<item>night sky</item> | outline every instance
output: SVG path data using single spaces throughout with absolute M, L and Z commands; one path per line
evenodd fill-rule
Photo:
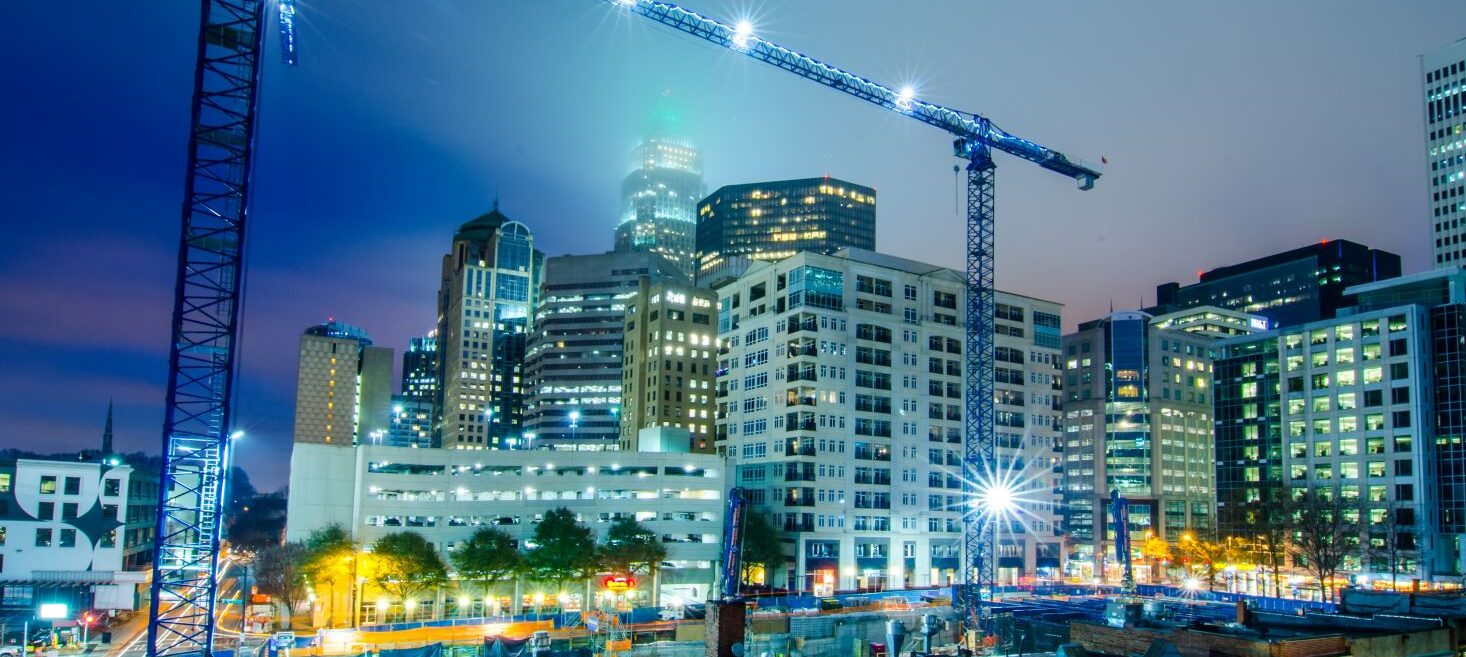
M 329 316 L 365 327 L 381 345 L 398 348 L 433 325 L 437 269 L 456 225 L 487 210 L 497 193 L 505 213 L 528 224 L 548 255 L 609 250 L 630 148 L 657 96 L 670 94 L 704 153 L 707 186 L 828 174 L 879 188 L 878 249 L 960 269 L 963 258 L 948 135 L 590 0 L 412 1 L 299 0 L 300 67 L 281 66 L 271 26 L 258 149 L 238 420 L 249 435 L 239 457 L 263 490 L 283 485 L 287 474 L 298 335 Z M 998 287 L 1063 302 L 1068 326 L 1115 308 L 1151 303 L 1157 282 L 1194 280 L 1195 272 L 1328 238 L 1348 238 L 1402 254 L 1407 272 L 1426 268 L 1429 250 L 1418 55 L 1466 35 L 1466 4 L 1458 2 L 938 2 L 689 0 L 692 9 L 729 20 L 751 15 L 759 35 L 894 87 L 910 82 L 924 99 L 984 114 L 1009 131 L 1108 168 L 1093 192 L 1077 193 L 1070 181 L 1009 157 L 998 162 Z M 158 451 L 197 17 L 195 1 L 157 2 L 11 2 L 0 11 L 0 129 L 0 445 L 52 451 L 96 445 L 109 398 L 116 399 L 118 448 Z

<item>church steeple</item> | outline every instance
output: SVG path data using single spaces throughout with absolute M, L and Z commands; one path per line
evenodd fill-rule
M 113 402 L 109 398 L 109 402 L 106 420 L 102 437 L 101 453 L 104 458 L 113 454 Z

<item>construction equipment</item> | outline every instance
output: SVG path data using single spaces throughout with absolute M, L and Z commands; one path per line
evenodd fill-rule
M 164 457 L 156 528 L 148 635 L 149 656 L 212 654 L 220 535 L 230 452 L 232 391 L 236 363 L 247 214 L 265 5 L 262 0 L 203 0 L 201 15 L 173 315 L 163 439 Z M 293 0 L 278 0 L 282 38 L 288 33 L 286 62 L 294 63 Z
M 967 162 L 966 245 L 966 274 L 968 289 L 966 302 L 964 491 L 969 503 L 964 509 L 965 590 L 958 597 L 967 636 L 986 627 L 996 577 L 994 517 L 982 511 L 981 496 L 995 474 L 994 397 L 994 173 L 993 150 L 1005 152 L 1075 180 L 1081 190 L 1091 189 L 1101 169 L 998 129 L 989 119 L 920 100 L 910 87 L 897 90 L 871 81 L 757 37 L 751 22 L 723 23 L 671 4 L 652 0 L 607 0 L 618 7 L 711 43 L 722 46 L 872 104 L 934 126 L 954 136 L 954 154 Z

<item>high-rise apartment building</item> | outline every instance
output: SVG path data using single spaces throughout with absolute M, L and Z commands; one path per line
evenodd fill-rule
M 805 252 L 774 263 L 755 263 L 737 280 L 719 288 L 719 329 L 724 348 L 718 364 L 718 445 L 735 467 L 731 471 L 757 511 L 766 513 L 794 548 L 785 567 L 763 575 L 770 584 L 824 593 L 836 589 L 946 585 L 960 578 L 962 544 L 964 277 L 957 271 L 851 248 L 832 256 Z M 1060 323 L 1058 304 L 999 292 L 997 324 L 997 467 L 1017 474 L 1023 523 L 1004 524 L 999 533 L 999 578 L 1005 582 L 1058 571 L 1061 558 L 1055 495 L 1059 433 L 1055 404 Z
M 655 284 L 646 276 L 638 281 L 636 294 L 627 301 L 624 323 L 624 358 L 621 373 L 624 396 L 619 428 L 621 450 L 653 451 L 638 442 L 641 429 L 661 428 L 686 429 L 688 445 L 670 451 L 712 452 L 716 411 L 713 397 L 717 363 L 718 335 L 714 321 L 717 296 L 712 291 L 683 282 L 663 281 Z
M 746 270 L 750 261 L 776 261 L 801 252 L 832 254 L 845 247 L 875 251 L 876 191 L 872 188 L 827 177 L 763 182 L 724 186 L 697 203 L 697 261 L 699 282 L 707 282 L 736 277 Z
M 662 99 L 642 141 L 632 151 L 632 169 L 623 181 L 621 218 L 615 232 L 615 251 L 645 251 L 661 254 L 690 278 L 694 270 L 696 204 L 705 192 L 700 151 L 683 132 L 680 116 Z
M 350 444 L 374 438 L 380 440 L 390 428 L 392 360 L 393 353 L 390 348 L 373 346 L 370 337 L 358 327 L 332 320 L 307 329 L 300 339 L 294 427 L 294 442 L 313 443 Z
M 1287 525 L 1287 503 L 1307 493 L 1341 507 L 1346 521 L 1359 527 L 1359 548 L 1347 556 L 1344 574 L 1358 578 L 1403 581 L 1418 578 L 1427 583 L 1462 571 L 1463 538 L 1466 534 L 1466 448 L 1462 441 L 1466 387 L 1466 340 L 1462 339 L 1466 304 L 1466 271 L 1450 268 L 1349 288 L 1359 305 L 1339 318 L 1223 341 L 1216 371 L 1217 470 L 1219 530 L 1222 535 L 1251 536 L 1260 523 Z
M 1215 526 L 1212 372 L 1217 346 L 1211 330 L 1192 332 L 1179 327 L 1195 324 L 1137 311 L 1122 311 L 1084 324 L 1063 339 L 1064 491 L 1067 530 L 1071 538 L 1070 574 L 1083 577 L 1104 576 L 1114 540 L 1108 501 L 1112 490 L 1128 499 L 1130 528 L 1135 537 L 1152 535 L 1175 543 L 1187 531 L 1209 535 Z M 1148 564 L 1137 563 L 1140 579 L 1147 577 Z
M 548 257 L 525 363 L 530 389 L 525 427 L 526 437 L 533 436 L 533 446 L 566 449 L 617 449 L 622 410 L 624 325 L 629 299 L 636 294 L 641 278 L 687 282 L 687 277 L 662 255 L 650 252 L 614 252 L 602 254 Z
M 1343 292 L 1349 286 L 1400 276 L 1401 266 L 1398 255 L 1345 240 L 1326 240 L 1320 243 L 1201 273 L 1197 283 L 1184 286 L 1173 282 L 1157 286 L 1157 306 L 1146 312 L 1158 314 L 1200 306 L 1210 306 L 1266 317 L 1273 327 L 1295 325 L 1334 317 L 1339 310 L 1352 304 Z
M 450 252 L 443 257 L 441 283 L 438 298 L 438 348 L 436 421 L 440 447 L 456 449 L 495 449 L 522 445 L 522 417 L 526 388 L 523 369 L 526 344 L 544 256 L 533 248 L 533 235 L 525 225 L 502 214 L 495 203 L 493 211 L 459 226 Z

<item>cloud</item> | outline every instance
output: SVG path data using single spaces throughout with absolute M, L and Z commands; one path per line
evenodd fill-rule
M 0 321 L 0 339 L 22 341 L 36 346 L 74 348 L 90 346 L 158 353 L 167 349 L 176 255 L 143 242 L 113 236 L 69 238 L 41 245 L 12 259 L 0 273 L 0 307 L 7 309 Z

